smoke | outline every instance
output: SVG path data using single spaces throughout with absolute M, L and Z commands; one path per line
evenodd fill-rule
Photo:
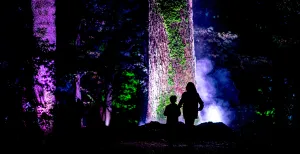
M 207 122 L 222 122 L 227 125 L 230 125 L 232 112 L 230 110 L 230 103 L 234 103 L 238 102 L 238 91 L 235 87 L 233 82 L 230 77 L 230 72 L 224 68 L 220 68 L 214 67 L 214 63 L 208 58 L 202 58 L 196 61 L 196 87 L 200 96 L 204 102 L 204 109 L 199 113 L 200 123 Z

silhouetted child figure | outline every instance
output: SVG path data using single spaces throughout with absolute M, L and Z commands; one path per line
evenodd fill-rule
M 167 116 L 167 134 L 169 142 L 169 143 L 172 147 L 175 139 L 176 132 L 176 128 L 178 127 L 178 118 L 181 114 L 181 113 L 180 109 L 176 103 L 177 99 L 178 98 L 174 95 L 173 94 L 170 98 L 170 100 L 171 104 L 167 105 L 164 112 L 164 115 Z
M 178 118 L 181 114 L 180 109 L 176 103 L 177 99 L 178 98 L 174 95 L 170 97 L 170 100 L 171 104 L 167 105 L 164 112 L 164 115 L 167 116 L 167 125 L 177 125 L 178 123 Z

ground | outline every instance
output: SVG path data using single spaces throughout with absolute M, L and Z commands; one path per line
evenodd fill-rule
M 135 142 L 124 142 L 120 144 L 120 148 L 117 150 L 128 151 L 138 151 L 142 153 L 212 153 L 233 152 L 235 149 L 235 145 L 234 143 L 224 142 L 205 141 L 195 144 L 191 147 L 189 147 L 185 144 L 184 143 L 180 143 L 174 146 L 175 147 L 170 147 L 166 141 L 154 142 L 145 142 L 137 141 Z
M 229 128 L 225 125 L 221 123 L 208 123 L 197 126 L 195 134 L 195 141 L 193 146 L 187 146 L 186 142 L 184 142 L 184 128 L 177 133 L 178 143 L 172 147 L 169 146 L 165 136 L 166 131 L 164 125 L 157 123 L 153 123 L 148 125 L 140 127 L 118 128 L 111 128 L 107 127 L 87 129 L 74 131 L 69 130 L 43 138 L 33 135 L 35 131 L 26 133 L 20 138 L 16 131 L 4 133 L 4 137 L 1 137 L 2 141 L 2 149 L 8 149 L 12 154 L 14 151 L 18 152 L 21 148 L 23 152 L 43 151 L 48 153 L 59 152 L 78 152 L 93 153 L 97 152 L 102 153 L 150 153 L 154 154 L 159 153 L 226 153 L 241 153 L 268 152 L 268 153 L 285 150 L 285 152 L 292 151 L 297 145 L 294 131 L 286 130 L 275 131 L 271 128 L 259 129 L 264 131 L 259 131 L 252 126 L 248 129 L 244 128 L 245 133 L 234 131 Z

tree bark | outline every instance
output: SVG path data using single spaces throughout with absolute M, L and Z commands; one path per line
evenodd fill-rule
M 55 4 L 55 0 L 32 0 L 31 5 L 33 13 L 33 33 L 37 40 L 38 48 L 39 49 L 38 54 L 34 59 L 36 72 L 34 75 L 35 80 L 34 86 L 37 102 L 37 106 L 36 108 L 38 121 L 41 129 L 46 133 L 51 133 L 53 126 L 53 117 L 51 111 L 53 109 L 55 102 L 54 90 L 56 89 L 54 76 L 55 70 L 54 63 L 54 59 L 50 57 L 46 58 L 41 56 L 43 54 L 53 53 L 56 49 L 56 36 L 55 15 L 56 9 Z

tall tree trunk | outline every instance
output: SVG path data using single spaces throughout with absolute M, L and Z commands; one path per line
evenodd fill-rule
M 105 104 L 101 105 L 100 110 L 100 114 L 102 122 L 104 122 L 105 125 L 108 126 L 110 125 L 111 116 L 112 108 L 112 84 L 110 83 L 107 87 L 107 89 L 105 90 L 107 90 L 105 98 L 104 103 Z
M 168 102 L 170 94 L 174 94 L 179 98 L 185 90 L 185 87 L 188 82 L 195 82 L 195 60 L 193 31 L 192 8 L 192 0 L 168 1 L 168 3 L 181 3 L 179 4 L 166 5 L 163 0 L 148 0 L 149 6 L 149 26 L 148 24 L 149 38 L 148 50 L 149 58 L 149 96 L 146 122 L 155 121 L 164 121 L 163 110 L 166 105 L 165 103 Z M 173 20 L 166 15 L 169 13 L 164 10 L 172 11 L 175 19 L 181 22 Z M 183 6 L 175 9 L 174 5 Z M 180 12 L 176 10 L 180 8 Z M 163 9 L 164 11 L 158 11 Z
M 105 89 L 106 88 L 104 104 L 100 107 L 100 115 L 102 120 L 106 126 L 108 126 L 110 125 L 112 109 L 112 102 L 113 98 L 112 97 L 113 90 L 113 86 L 112 82 L 113 84 L 115 74 L 113 72 L 111 75 L 111 78 L 107 78 L 106 82 L 110 82 L 109 83 L 105 85 Z
M 84 74 L 82 74 L 79 72 L 78 71 L 75 77 L 75 99 L 77 103 L 81 103 L 82 98 L 81 93 L 81 86 L 80 82 L 81 78 Z M 77 37 L 76 40 L 75 45 L 77 49 L 78 51 L 79 49 L 79 48 L 81 45 L 81 38 L 80 36 L 81 24 L 79 24 Z M 84 117 L 81 117 L 81 126 L 82 128 L 85 127 L 83 120 L 84 120 Z M 85 112 L 84 110 L 83 112 Z
M 37 104 L 36 108 L 38 121 L 41 129 L 46 133 L 51 133 L 53 126 L 53 117 L 51 113 L 51 109 L 53 109 L 55 101 L 54 91 L 56 89 L 54 76 L 55 70 L 54 63 L 54 59 L 50 56 L 46 58 L 39 55 L 46 54 L 51 55 L 56 49 L 56 34 L 55 15 L 56 9 L 55 4 L 55 0 L 32 0 L 31 3 L 33 14 L 33 31 L 34 37 L 36 37 L 38 41 L 38 56 L 34 58 L 36 72 L 34 75 L 35 80 L 34 87 L 35 92 L 36 96 Z
M 105 117 L 104 121 L 106 126 L 109 126 L 110 124 L 111 117 L 112 107 L 112 84 L 109 84 L 108 88 L 108 92 L 106 98 L 106 104 Z
M 75 90 L 76 88 L 75 94 L 75 98 L 76 102 L 81 101 L 82 97 L 81 96 L 81 88 L 80 84 L 81 76 L 78 72 L 75 77 Z
M 76 86 L 75 99 L 77 103 L 77 100 L 81 100 L 81 85 L 80 87 L 81 74 L 78 72 L 75 77 L 75 88 Z M 79 48 L 81 45 L 81 38 L 79 33 L 78 33 L 75 44 L 76 48 Z M 78 31 L 80 31 L 81 27 L 81 23 L 78 28 Z
M 76 103 L 82 103 L 81 88 L 80 82 L 82 75 L 79 73 L 77 73 L 75 77 L 75 99 Z M 79 111 L 82 111 L 82 114 L 79 115 L 81 115 L 80 120 L 81 118 L 81 128 L 86 127 L 86 125 L 84 123 L 84 112 L 85 112 L 83 108 L 80 108 Z M 81 106 L 84 104 L 80 105 L 80 107 L 84 107 L 85 106 Z

